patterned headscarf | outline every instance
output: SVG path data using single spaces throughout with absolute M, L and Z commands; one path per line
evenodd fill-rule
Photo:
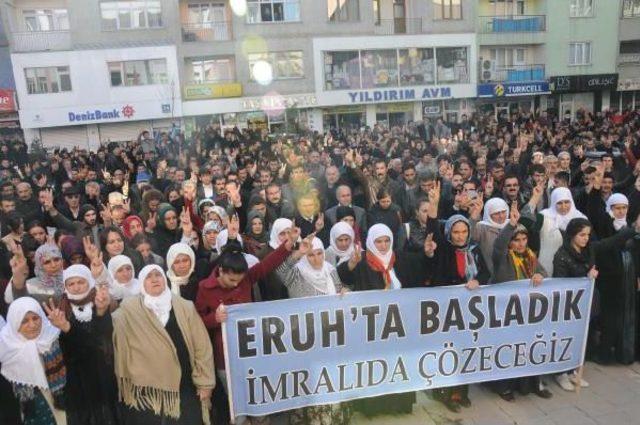
M 64 291 L 63 272 L 62 267 L 59 272 L 53 275 L 49 275 L 44 271 L 43 264 L 46 261 L 53 258 L 63 258 L 62 254 L 57 246 L 52 244 L 44 244 L 36 250 L 34 259 L 35 265 L 35 276 L 39 279 L 43 286 L 54 289 L 54 292 L 57 297 L 61 296 Z

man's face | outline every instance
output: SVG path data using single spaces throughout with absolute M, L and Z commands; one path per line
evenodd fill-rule
M 375 164 L 375 173 L 376 177 L 380 180 L 384 180 L 386 178 L 387 174 L 387 168 L 386 164 L 382 162 L 379 162 Z
M 70 208 L 74 208 L 74 209 L 79 207 L 79 195 L 77 194 L 71 194 L 69 195 L 65 195 L 65 201 Z
M 270 172 L 264 170 L 260 172 L 260 182 L 263 186 L 263 187 L 267 185 L 271 182 L 271 176 Z
M 6 185 L 5 187 L 4 185 L 1 192 L 2 196 L 9 197 L 13 196 L 14 194 L 14 189 L 13 185 Z
M 95 211 L 94 210 L 90 210 L 84 214 L 84 221 L 90 226 L 94 226 L 96 223 L 97 216 Z
M 516 199 L 517 196 L 519 191 L 519 183 L 517 178 L 509 178 L 505 180 L 503 188 L 505 195 L 511 199 Z
M 95 181 L 97 178 L 97 174 L 95 170 L 88 170 L 87 173 L 87 180 L 90 181 Z
M 415 169 L 411 168 L 407 169 L 403 172 L 403 178 L 406 184 L 411 185 L 415 184 L 416 174 Z
M 351 190 L 350 188 L 345 186 L 341 186 L 337 192 L 336 195 L 338 202 L 343 206 L 347 206 L 351 205 L 352 201 L 352 195 Z
M 606 194 L 611 193 L 613 189 L 614 183 L 613 179 L 609 177 L 605 177 L 602 181 L 601 188 L 601 192 Z
M 333 167 L 328 167 L 325 172 L 325 177 L 327 181 L 328 184 L 332 185 L 336 183 L 339 179 L 339 172 L 337 168 L 332 166 Z
M 225 193 L 225 179 L 223 178 L 217 178 L 215 182 L 215 189 L 216 193 L 221 194 Z
M 301 198 L 298 202 L 298 208 L 299 212 L 302 216 L 307 218 L 312 217 L 315 213 L 316 208 L 316 204 L 313 199 L 305 198 Z
M 206 185 L 210 185 L 212 181 L 212 175 L 209 173 L 204 173 L 200 175 L 200 179 L 203 184 Z
M 502 167 L 494 167 L 492 171 L 492 175 L 494 179 L 494 180 L 500 182 L 504 177 L 504 168 Z
M 536 184 L 538 184 L 542 183 L 545 179 L 545 174 L 540 172 L 534 172 L 533 175 L 533 179 Z
M 462 176 L 464 180 L 468 180 L 471 176 L 471 167 L 466 163 L 462 163 L 459 167 L 459 172 Z
M 435 180 L 425 180 L 427 181 L 422 181 L 419 183 L 420 189 L 423 193 L 427 193 L 435 187 Z
M 17 190 L 18 198 L 23 201 L 26 201 L 30 199 L 32 194 L 31 187 L 27 184 L 20 184 L 17 188 Z
M 180 169 L 178 170 L 176 170 L 174 178 L 175 182 L 180 183 L 182 183 L 185 179 L 186 175 L 184 170 Z
M 266 193 L 267 200 L 273 204 L 277 204 L 280 202 L 281 198 L 281 190 L 279 187 L 275 186 L 271 186 L 266 189 L 265 193 Z
M 482 173 L 486 172 L 486 159 L 483 157 L 479 157 L 476 162 L 476 167 L 478 171 Z
M 314 151 L 309 154 L 309 161 L 313 164 L 318 164 L 320 161 L 320 156 L 319 152 Z
M 606 156 L 602 158 L 602 164 L 603 164 L 606 171 L 611 171 L 611 170 L 613 166 L 613 159 L 610 157 L 606 157 Z
M 451 182 L 453 189 L 456 189 L 462 186 L 463 180 L 462 176 L 459 174 L 454 174 L 451 180 Z
M 3 200 L 0 204 L 1 207 L 3 212 L 5 213 L 9 213 L 10 212 L 15 211 L 15 202 L 11 200 Z

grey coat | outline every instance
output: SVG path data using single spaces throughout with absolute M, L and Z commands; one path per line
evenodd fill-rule
M 296 298 L 316 296 L 326 295 L 328 294 L 317 290 L 312 284 L 306 283 L 299 270 L 295 265 L 299 260 L 294 259 L 292 256 L 289 256 L 286 261 L 279 266 L 275 271 L 282 280 L 287 288 L 288 292 L 290 298 Z M 335 268 L 331 273 L 337 294 L 341 293 L 342 283 Z
M 517 280 L 514 263 L 509 254 L 509 244 L 516 228 L 509 223 L 500 231 L 500 232 L 493 246 L 493 272 L 491 283 L 499 283 Z M 536 263 L 535 273 L 539 273 L 548 278 L 548 274 L 539 262 Z

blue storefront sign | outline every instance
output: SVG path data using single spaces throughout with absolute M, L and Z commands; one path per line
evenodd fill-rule
M 550 94 L 549 82 L 543 82 L 517 83 L 490 83 L 478 85 L 478 97 L 493 97 L 516 96 L 522 96 L 540 94 Z
M 451 98 L 452 94 L 451 87 L 445 86 L 439 87 L 430 87 L 422 89 L 416 89 L 412 88 L 406 89 L 390 89 L 370 90 L 356 91 L 348 92 L 349 99 L 352 104 L 361 103 L 384 102 L 407 100 L 442 99 Z

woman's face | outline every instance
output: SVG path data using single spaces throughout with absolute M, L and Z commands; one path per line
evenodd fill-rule
M 184 254 L 179 254 L 174 261 L 172 265 L 172 269 L 176 276 L 181 277 L 188 275 L 191 267 L 191 259 L 188 255 Z
M 218 233 L 217 231 L 209 231 L 204 234 L 204 237 L 208 245 L 211 247 L 215 246 Z
M 115 275 L 116 280 L 121 284 L 126 284 L 130 282 L 133 278 L 133 269 L 130 264 L 125 264 L 118 269 L 116 270 Z
M 148 243 L 140 243 L 136 248 L 136 250 L 140 253 L 143 258 L 148 258 L 151 254 L 152 253 L 150 244 Z
M 451 233 L 451 242 L 453 246 L 461 247 L 466 245 L 469 233 L 469 229 L 465 222 L 457 222 L 452 226 Z
M 336 247 L 341 251 L 346 251 L 350 246 L 352 242 L 352 238 L 348 235 L 342 235 L 335 239 Z
M 355 224 L 355 218 L 351 216 L 344 216 L 341 221 L 346 223 L 353 228 Z
M 88 292 L 89 288 L 89 284 L 85 278 L 79 277 L 71 277 L 65 281 L 65 289 L 72 295 L 81 295 Z
M 324 254 L 324 250 L 322 249 L 314 249 L 316 250 L 311 250 L 307 255 L 308 260 L 311 265 L 314 269 L 321 269 L 323 265 L 325 257 Z
M 568 214 L 571 208 L 571 202 L 568 200 L 563 200 L 556 203 L 556 209 L 557 213 L 564 216 L 564 215 Z
M 628 205 L 622 204 L 611 205 L 611 210 L 615 219 L 626 219 L 627 214 L 628 210 Z
M 166 284 L 165 279 L 162 273 L 156 270 L 152 270 L 146 277 L 143 283 L 146 293 L 152 296 L 159 296 L 164 291 Z
M 164 216 L 164 222 L 166 229 L 170 230 L 174 230 L 177 228 L 178 224 L 177 217 L 177 213 L 173 211 L 168 211 Z
M 170 203 L 175 201 L 179 199 L 180 197 L 180 195 L 178 191 L 172 190 L 174 191 L 170 191 L 168 195 L 168 199 Z
M 588 245 L 590 237 L 591 231 L 591 227 L 585 226 L 587 227 L 584 227 L 574 236 L 572 241 L 574 245 L 581 249 L 583 249 Z
M 137 220 L 132 220 L 129 224 L 129 231 L 131 235 L 132 239 L 135 235 L 142 233 L 142 224 Z
M 509 249 L 519 254 L 523 254 L 526 252 L 528 241 L 528 236 L 524 233 L 518 233 L 510 242 Z
M 376 248 L 382 255 L 386 254 L 390 250 L 391 246 L 391 241 L 389 237 L 387 236 L 383 236 L 376 239 L 375 238 L 374 244 Z
M 507 212 L 505 211 L 500 211 L 494 213 L 490 215 L 492 220 L 496 223 L 499 224 L 503 224 L 506 220 L 507 216 Z
M 105 248 L 107 252 L 111 257 L 122 254 L 124 251 L 124 242 L 121 237 L 119 233 L 115 232 L 109 232 L 107 239 L 106 246 Z
M 280 244 L 281 244 L 287 241 L 289 237 L 290 231 L 291 230 L 287 228 L 278 234 L 278 239 Z
M 213 221 L 217 223 L 218 225 L 218 226 L 222 227 L 222 220 L 218 214 L 213 211 L 210 211 L 208 214 L 208 221 Z
M 70 260 L 70 264 L 72 265 L 83 264 L 84 262 L 84 255 L 82 254 L 73 254 Z
M 387 196 L 387 197 L 379 199 L 379 203 L 381 208 L 383 209 L 387 209 L 391 206 L 392 202 L 392 200 L 390 196 Z
M 44 244 L 46 242 L 47 234 L 45 229 L 41 227 L 37 226 L 32 228 L 29 231 L 30 236 L 40 245 Z
M 263 231 L 264 227 L 261 219 L 259 218 L 254 218 L 251 223 L 252 233 L 255 235 L 260 235 Z
M 63 268 L 63 261 L 61 257 L 49 257 L 44 259 L 42 263 L 42 267 L 44 272 L 48 275 L 53 275 L 57 274 L 61 272 Z
M 33 312 L 27 312 L 23 318 L 18 331 L 22 336 L 28 340 L 32 340 L 37 338 L 40 335 L 42 327 L 42 322 L 41 317 L 37 314 Z

